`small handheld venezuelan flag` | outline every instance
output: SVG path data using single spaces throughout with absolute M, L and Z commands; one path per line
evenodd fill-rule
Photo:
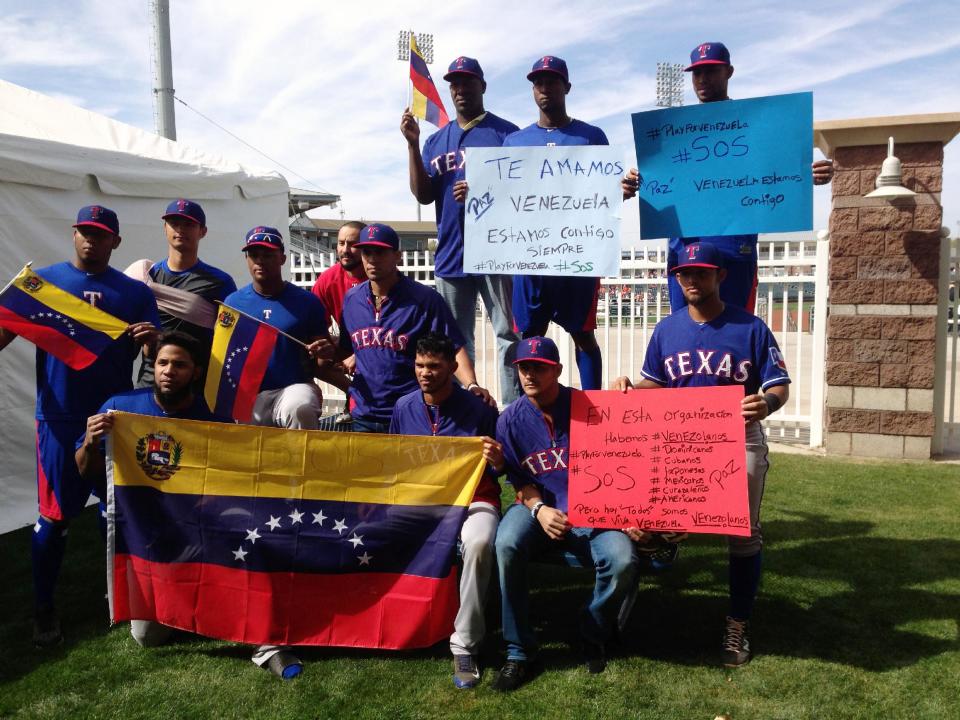
M 432 79 L 426 62 L 416 42 L 415 35 L 411 31 L 410 36 L 410 78 L 412 85 L 412 95 L 410 111 L 414 116 L 432 123 L 440 129 L 450 122 L 436 87 Z
M 244 423 L 249 421 L 254 403 L 278 337 L 278 330 L 221 303 L 215 326 L 211 354 L 204 393 L 208 406 L 216 415 L 232 418 Z
M 97 308 L 80 298 L 54 285 L 33 271 L 28 263 L 21 271 L 0 293 L 0 326 L 23 337 L 63 362 L 73 370 L 81 370 L 92 364 L 106 347 L 125 332 L 128 323 Z

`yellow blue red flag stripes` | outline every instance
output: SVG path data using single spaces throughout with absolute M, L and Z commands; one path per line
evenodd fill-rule
M 208 406 L 216 415 L 232 418 L 241 422 L 249 422 L 253 406 L 277 340 L 278 330 L 222 303 L 216 321 L 204 393 Z
M 414 34 L 410 32 L 410 77 L 412 85 L 411 113 L 416 117 L 423 119 L 441 128 L 448 124 L 449 119 L 423 56 L 417 45 Z
M 450 635 L 458 606 L 458 582 L 452 562 L 459 530 L 485 466 L 480 438 L 417 437 L 318 432 L 200 422 L 117 413 L 108 444 L 108 585 L 112 620 L 147 619 L 210 637 L 254 644 L 301 644 L 401 649 L 428 646 Z
M 0 326 L 25 338 L 75 370 L 81 370 L 92 364 L 106 347 L 126 331 L 128 323 L 97 308 L 80 298 L 57 287 L 33 271 L 28 263 L 0 294 Z

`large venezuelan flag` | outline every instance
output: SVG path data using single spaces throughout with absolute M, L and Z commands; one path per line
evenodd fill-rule
M 245 422 L 250 420 L 254 403 L 277 340 L 278 330 L 221 303 L 215 327 L 204 393 L 208 406 L 217 415 Z
M 458 578 L 452 562 L 458 533 L 485 466 L 480 438 L 417 437 L 317 432 L 199 422 L 117 413 L 108 442 L 108 586 L 112 621 L 147 619 L 206 636 L 253 644 L 323 645 L 402 649 L 428 646 L 450 635 L 458 606 Z
M 414 34 L 410 32 L 410 77 L 412 85 L 411 113 L 416 117 L 423 119 L 441 128 L 448 124 L 449 119 L 423 56 L 417 45 Z
M 96 308 L 88 302 L 54 285 L 37 274 L 28 263 L 0 294 L 0 326 L 22 336 L 77 371 L 91 365 L 106 347 L 126 331 L 128 323 Z

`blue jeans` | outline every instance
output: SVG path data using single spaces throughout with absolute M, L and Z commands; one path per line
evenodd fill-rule
M 389 432 L 389 422 L 382 422 L 372 419 L 353 416 L 353 421 L 346 429 L 351 432 L 377 433 L 386 434 Z
M 519 397 L 520 391 L 517 373 L 512 363 L 515 355 L 515 346 L 520 337 L 514 332 L 511 304 L 512 292 L 512 277 L 500 275 L 468 275 L 460 278 L 436 278 L 436 289 L 446 302 L 465 340 L 467 351 L 471 359 L 475 364 L 475 332 L 477 295 L 480 295 L 492 323 L 496 338 L 501 404 L 506 405 Z
M 596 574 L 593 596 L 581 619 L 581 633 L 595 643 L 604 643 L 609 640 L 617 623 L 618 614 L 636 582 L 636 565 L 632 541 L 622 531 L 573 528 L 559 541 L 551 540 L 525 506 L 517 503 L 508 510 L 500 522 L 496 540 L 496 547 L 502 599 L 502 624 L 508 659 L 531 660 L 536 654 L 539 646 L 529 619 L 529 592 L 528 567 L 530 562 L 539 558 L 558 558 L 573 567 L 594 567 Z

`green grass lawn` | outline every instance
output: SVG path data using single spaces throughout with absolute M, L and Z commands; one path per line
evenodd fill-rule
M 0 609 L 0 718 L 289 718 L 300 717 L 421 718 L 459 716 L 482 718 L 610 718 L 707 719 L 724 712 L 734 719 L 960 718 L 960 529 L 960 467 L 927 463 L 858 463 L 793 455 L 776 455 L 764 500 L 765 575 L 755 614 L 755 660 L 743 669 L 725 670 L 716 665 L 726 603 L 726 554 L 721 539 L 704 535 L 688 542 L 678 564 L 667 574 L 643 579 L 639 599 L 624 640 L 604 674 L 589 676 L 569 646 L 579 606 L 593 585 L 589 574 L 546 566 L 538 570 L 533 607 L 543 643 L 546 672 L 510 696 L 493 693 L 488 684 L 500 660 L 498 634 L 489 639 L 483 686 L 475 691 L 455 691 L 446 646 L 408 653 L 304 649 L 305 674 L 286 684 L 250 663 L 247 648 L 183 635 L 167 647 L 143 651 L 131 640 L 127 626 L 108 628 L 102 546 L 91 511 L 73 525 L 58 598 L 66 637 L 63 647 L 41 652 L 32 648 L 29 529 L 0 536 L 0 556 L 4 558 Z

